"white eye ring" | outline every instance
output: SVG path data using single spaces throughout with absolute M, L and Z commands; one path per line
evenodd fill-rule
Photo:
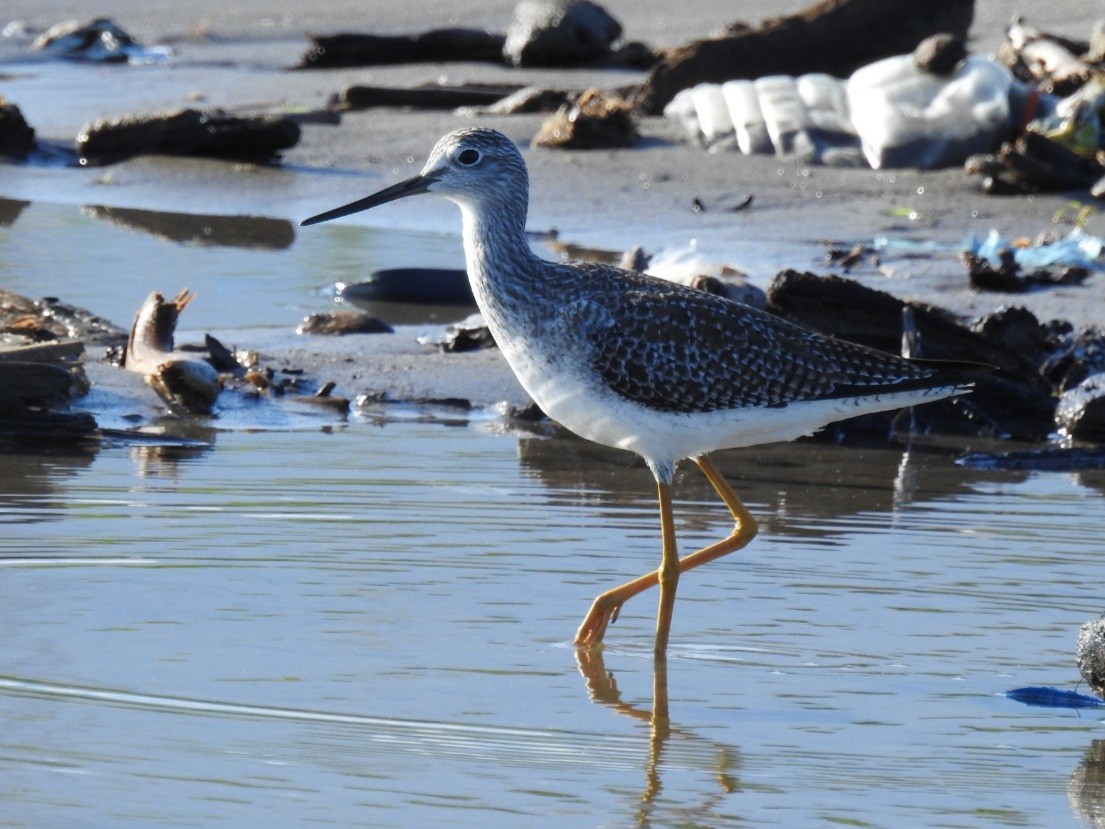
M 457 160 L 461 165 L 468 166 L 473 166 L 481 160 L 481 155 L 477 150 L 470 148 L 466 148 L 457 154 Z

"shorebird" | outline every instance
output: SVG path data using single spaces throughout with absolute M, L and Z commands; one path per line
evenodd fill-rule
M 657 483 L 661 531 L 660 568 L 597 596 L 575 637 L 577 646 L 597 646 L 627 600 L 658 584 L 660 591 L 655 640 L 656 656 L 666 654 L 679 574 L 744 547 L 758 531 L 755 520 L 707 455 L 715 450 L 797 439 L 841 419 L 937 400 L 966 391 L 970 386 L 955 372 L 821 336 L 762 311 L 713 295 L 605 264 L 545 261 L 531 251 L 525 232 L 529 200 L 529 174 L 520 152 L 507 137 L 491 129 L 460 129 L 441 138 L 419 174 L 362 199 L 304 220 L 306 226 L 342 217 L 415 194 L 437 193 L 460 206 L 467 269 L 475 299 L 500 349 L 526 391 L 547 415 L 587 440 L 637 453 L 647 464 Z M 693 459 L 731 513 L 735 527 L 728 537 L 682 558 L 678 556 L 673 520 L 671 490 L 675 465 L 682 459 Z

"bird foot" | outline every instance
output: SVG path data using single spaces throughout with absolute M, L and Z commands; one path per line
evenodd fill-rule
M 621 608 L 622 602 L 604 594 L 596 599 L 576 634 L 575 645 L 583 647 L 593 647 L 601 644 L 607 627 L 617 619 Z

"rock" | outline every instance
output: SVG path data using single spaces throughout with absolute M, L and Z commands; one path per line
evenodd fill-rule
M 556 66 L 570 66 L 598 58 L 608 53 L 612 43 L 622 35 L 622 27 L 605 9 L 589 0 L 522 0 L 515 9 L 514 19 L 508 29 L 502 52 L 507 61 L 517 67 Z
M 385 35 L 346 33 L 324 36 L 311 36 L 312 43 L 297 68 L 304 69 L 334 68 L 428 62 L 483 61 L 502 62 L 505 35 L 475 29 L 457 28 L 445 28 L 407 35 Z
M 395 302 L 437 305 L 476 305 L 466 269 L 426 268 L 394 268 L 374 271 L 364 283 L 339 283 L 336 294 L 343 301 L 360 306 L 375 302 Z
M 669 51 L 647 77 L 633 101 L 635 108 L 649 114 L 659 114 L 679 91 L 706 82 L 719 83 L 739 79 L 753 79 L 773 75 L 801 75 L 809 73 L 824 73 L 845 78 L 858 68 L 885 57 L 910 53 L 926 36 L 943 33 L 966 39 L 973 18 L 974 0 L 933 0 L 925 4 L 888 3 L 883 0 L 825 0 L 799 13 L 772 19 L 757 27 L 742 29 L 729 36 L 696 41 Z
M 0 156 L 22 158 L 33 152 L 36 146 L 34 129 L 27 123 L 19 107 L 0 96 Z
M 136 155 L 149 154 L 185 155 L 263 161 L 270 161 L 282 150 L 295 146 L 300 138 L 300 127 L 293 119 L 275 116 L 235 117 L 217 110 L 207 111 L 185 109 L 152 115 L 133 115 L 95 121 L 85 126 L 77 137 L 76 150 L 83 163 L 95 164 L 113 163 Z
M 628 104 L 620 98 L 605 94 L 595 88 L 583 93 L 577 103 L 570 107 L 564 107 L 544 122 L 532 140 L 532 145 L 554 148 L 575 149 L 627 148 L 633 146 L 638 136 Z
M 1076 646 L 1076 658 L 1079 671 L 1091 689 L 1097 696 L 1105 698 L 1105 619 L 1099 618 L 1081 625 Z
M 912 55 L 915 65 L 921 70 L 937 76 L 950 76 L 961 62 L 966 59 L 968 53 L 964 38 L 947 33 L 940 33 L 926 38 L 917 46 Z
M 1088 377 L 1076 386 L 1063 393 L 1060 397 L 1055 416 L 1056 425 L 1064 435 L 1079 440 L 1105 442 L 1105 373 L 1099 373 Z
M 307 316 L 296 330 L 296 334 L 329 335 L 394 333 L 394 329 L 385 322 L 362 311 L 329 311 Z

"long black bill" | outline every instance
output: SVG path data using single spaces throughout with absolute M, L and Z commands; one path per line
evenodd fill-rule
M 396 184 L 367 197 L 337 208 L 318 214 L 302 221 L 299 226 L 308 226 L 336 219 L 369 209 L 407 196 L 426 192 L 428 188 L 436 179 L 433 175 L 424 175 L 420 174 Z

